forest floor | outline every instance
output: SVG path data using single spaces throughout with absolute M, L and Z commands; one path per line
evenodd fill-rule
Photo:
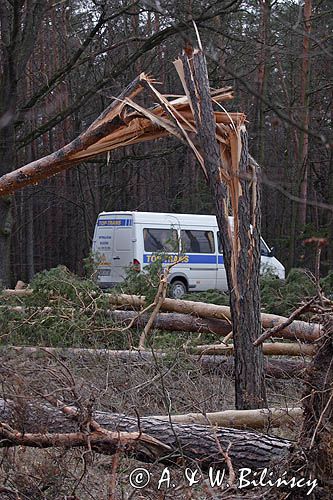
M 110 307 L 106 297 L 92 282 L 73 275 L 62 265 L 55 269 L 38 274 L 31 285 L 34 293 L 26 298 L 12 297 L 3 300 L 0 310 L 0 363 L 2 398 L 15 399 L 22 412 L 26 401 L 43 402 L 42 394 L 49 393 L 69 404 L 137 417 L 174 414 L 201 413 L 234 409 L 234 381 L 229 375 L 206 369 L 179 348 L 190 341 L 191 345 L 218 342 L 219 336 L 208 334 L 152 331 L 149 345 L 168 353 L 164 358 L 156 357 L 149 361 L 122 360 L 95 352 L 79 353 L 69 349 L 73 347 L 96 349 L 125 349 L 138 345 L 140 330 L 128 331 L 113 323 L 101 311 Z M 56 448 L 40 450 L 21 447 L 0 449 L 0 500 L 55 500 L 182 499 L 204 500 L 209 499 L 241 498 L 239 492 L 217 487 L 211 488 L 206 475 L 196 485 L 189 487 L 184 475 L 184 467 L 170 469 L 171 478 L 168 484 L 164 464 L 144 464 L 120 454 L 117 468 L 114 458 L 78 448 L 69 450 Z M 261 282 L 262 306 L 265 311 L 288 315 L 305 298 L 312 295 L 314 289 L 313 278 L 301 270 L 294 270 L 284 282 L 268 276 Z M 303 381 L 295 378 L 278 380 L 267 378 L 267 407 L 300 407 L 304 388 Z M 153 301 L 158 281 L 152 275 L 140 275 L 128 280 L 121 292 L 146 295 L 146 300 Z M 300 422 L 296 421 L 286 428 L 263 428 L 260 432 L 296 440 L 300 429 Z M 150 475 L 150 483 L 141 490 L 130 485 L 130 474 L 139 467 L 144 467 Z M 227 295 L 216 292 L 191 295 L 191 300 L 201 300 L 218 304 L 229 302 Z M 46 346 L 64 349 L 55 355 L 40 351 L 33 354 L 12 349 L 10 346 Z M 323 284 L 331 292 L 333 282 L 333 272 Z M 13 305 L 26 307 L 24 314 L 15 311 Z M 75 382 L 75 395 L 69 383 L 71 377 Z M 49 312 L 40 314 L 41 309 L 49 306 Z M 266 493 L 261 487 L 260 498 L 266 498 Z M 252 498 L 259 498 L 255 491 Z M 193 470 L 199 466 L 193 462 Z
M 169 358 L 152 362 L 124 362 L 97 354 L 49 356 L 42 353 L 36 354 L 17 353 L 8 349 L 1 352 L 1 365 L 7 375 L 2 388 L 7 397 L 14 394 L 23 400 L 37 394 L 58 391 L 58 397 L 73 403 L 73 398 L 65 384 L 65 372 L 69 370 L 75 381 L 81 404 L 94 400 L 94 409 L 136 416 L 176 414 L 195 412 L 219 411 L 234 408 L 234 395 L 233 380 L 226 375 L 203 372 L 199 366 L 171 349 Z M 191 487 L 183 477 L 184 469 L 170 468 L 171 478 L 170 488 L 165 480 L 158 490 L 158 484 L 166 467 L 159 464 L 146 464 L 121 456 L 116 472 L 112 473 L 112 458 L 94 453 L 92 457 L 81 449 L 72 450 L 54 449 L 39 450 L 20 447 L 1 451 L 0 479 L 3 485 L 17 492 L 20 499 L 78 499 L 82 500 L 95 499 L 184 499 L 228 498 L 226 492 L 216 487 L 210 488 L 207 481 Z M 268 407 L 298 406 L 302 391 L 302 382 L 294 379 L 286 380 L 267 379 Z M 138 467 L 145 467 L 151 475 L 150 483 L 144 489 L 134 489 L 129 482 L 130 473 Z M 299 421 L 286 428 L 262 429 L 263 432 L 295 440 L 299 427 Z M 1 500 L 11 500 L 14 496 L 0 491 Z M 112 480 L 117 480 L 113 497 L 109 495 Z

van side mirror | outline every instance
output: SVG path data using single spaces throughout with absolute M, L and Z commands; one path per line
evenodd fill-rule
M 271 247 L 268 254 L 268 257 L 274 257 L 275 255 L 275 248 L 273 247 Z

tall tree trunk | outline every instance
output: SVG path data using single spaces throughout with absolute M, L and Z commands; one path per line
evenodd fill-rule
M 258 56 L 257 87 L 257 95 L 255 105 L 255 117 L 254 128 L 256 132 L 255 149 L 255 156 L 260 165 L 264 166 L 264 134 L 265 128 L 264 123 L 265 107 L 266 105 L 263 100 L 267 100 L 267 86 L 268 72 L 269 46 L 270 24 L 271 4 L 271 0 L 260 0 L 260 20 L 259 43 L 260 44 Z
M 43 14 L 48 3 L 43 0 L 34 0 L 30 2 L 23 2 L 19 0 L 14 0 L 10 2 L 0 2 L 0 37 L 1 41 L 0 48 L 0 176 L 10 172 L 15 166 L 16 155 L 15 150 L 15 122 L 18 109 L 18 84 L 26 69 L 27 64 L 32 53 Z M 0 283 L 9 283 L 10 277 L 10 250 L 12 223 L 11 208 L 12 198 L 8 196 L 0 197 Z
M 311 27 L 312 5 L 312 0 L 305 0 L 303 15 L 304 21 L 304 33 L 302 53 L 301 86 L 301 97 L 300 101 L 302 114 L 301 122 L 303 129 L 308 129 L 310 117 L 309 106 L 309 99 L 308 94 L 310 79 L 310 41 Z M 302 232 L 306 223 L 306 217 L 308 181 L 308 172 L 309 168 L 308 163 L 308 154 L 309 140 L 308 135 L 304 130 L 300 132 L 299 151 L 299 165 L 301 177 L 300 188 L 300 193 L 301 203 L 299 209 L 299 224 Z
M 15 132 L 13 123 L 17 97 L 16 79 L 10 66 L 9 60 L 7 67 L 2 76 L 2 81 L 0 87 L 0 116 L 3 120 L 4 124 L 0 129 L 0 177 L 9 171 L 7 170 L 15 167 Z M 10 250 L 12 226 L 12 196 L 8 195 L 0 198 L 0 285 L 9 285 L 10 279 Z

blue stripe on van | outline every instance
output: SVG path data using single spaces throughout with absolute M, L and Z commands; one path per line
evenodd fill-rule
M 216 255 L 196 254 L 186 254 L 183 261 L 180 263 L 199 264 L 216 264 L 217 259 Z M 143 254 L 143 263 L 149 263 L 156 262 L 158 255 L 150 253 L 151 254 Z M 177 254 L 169 254 L 163 257 L 163 263 L 170 263 L 174 262 L 177 258 Z
M 109 227 L 129 226 L 132 226 L 133 224 L 133 219 L 99 219 L 97 224 L 98 226 Z
M 218 264 L 224 264 L 224 262 L 223 255 L 218 255 Z

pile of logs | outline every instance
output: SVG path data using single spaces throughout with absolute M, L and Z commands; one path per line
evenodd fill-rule
M 162 331 L 212 333 L 221 338 L 218 344 L 192 346 L 187 343 L 183 347 L 184 351 L 192 361 L 198 362 L 203 368 L 209 371 L 233 373 L 233 354 L 234 350 L 232 340 L 230 307 L 206 303 L 184 300 L 177 300 L 165 298 L 160 308 L 161 312 L 155 315 L 151 328 Z M 296 320 L 272 314 L 261 313 L 262 325 L 265 332 L 272 331 L 274 336 L 269 341 L 262 344 L 263 351 L 266 356 L 279 356 L 279 358 L 265 360 L 265 371 L 267 376 L 278 378 L 301 377 L 308 364 L 308 358 L 313 356 L 317 350 L 317 343 L 322 335 L 322 328 L 320 324 Z M 111 308 L 103 313 L 119 327 L 119 331 L 129 328 L 143 329 L 150 319 L 150 313 L 141 311 L 146 307 L 145 298 L 133 295 L 119 294 L 121 295 L 106 294 Z M 108 350 L 108 357 L 135 361 L 152 358 L 149 351 L 144 352 L 135 350 L 125 351 L 114 351 Z M 23 296 L 33 293 L 29 288 L 20 290 L 5 290 L 1 293 L 5 296 Z M 31 312 L 31 308 L 28 309 L 22 306 L 16 306 L 11 308 L 20 313 Z M 39 314 L 47 314 L 52 313 L 52 307 L 39 308 Z M 156 351 L 155 356 L 163 357 L 165 353 Z M 301 356 L 299 362 L 287 358 Z M 32 351 L 37 348 L 19 348 L 15 349 L 24 349 Z M 99 350 L 93 350 L 97 355 Z M 73 353 L 78 350 L 72 349 Z

